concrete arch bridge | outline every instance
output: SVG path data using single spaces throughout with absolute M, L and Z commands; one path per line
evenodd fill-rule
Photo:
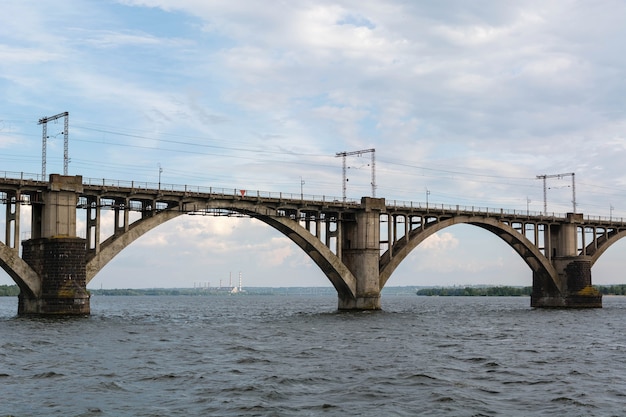
M 138 238 L 158 226 L 181 215 L 238 215 L 252 217 L 264 222 L 288 237 L 309 256 L 330 280 L 338 294 L 338 308 L 344 310 L 380 309 L 381 290 L 400 263 L 422 242 L 434 233 L 456 224 L 469 224 L 491 232 L 508 244 L 529 266 L 533 276 L 532 307 L 602 307 L 601 295 L 591 286 L 591 268 L 604 251 L 626 234 L 626 223 L 609 220 L 591 220 L 578 213 L 547 216 L 511 211 L 389 202 L 382 198 L 363 197 L 360 201 L 328 200 L 321 198 L 222 189 L 177 187 L 104 180 L 85 180 L 80 176 L 51 175 L 48 181 L 26 178 L 0 177 L 0 197 L 6 206 L 5 241 L 0 244 L 0 265 L 20 287 L 18 314 L 88 314 L 90 310 L 86 286 L 107 263 Z M 23 241 L 20 258 L 20 206 L 31 205 L 31 238 Z M 106 240 L 100 241 L 103 214 L 106 209 L 114 212 L 114 229 Z M 86 226 L 85 239 L 77 237 L 77 212 L 85 210 Z

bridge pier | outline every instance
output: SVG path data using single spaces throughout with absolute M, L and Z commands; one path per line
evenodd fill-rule
M 578 246 L 577 225 L 583 223 L 583 215 L 578 213 L 568 213 L 566 222 L 559 225 L 552 225 L 546 230 L 547 254 L 556 272 L 556 276 L 553 280 L 549 276 L 537 272 L 533 272 L 533 290 L 531 296 L 531 307 L 578 308 L 602 308 L 602 295 L 592 287 L 591 274 L 592 261 L 590 257 L 578 254 Z
M 341 236 L 341 259 L 356 279 L 356 297 L 339 295 L 338 309 L 343 310 L 381 310 L 380 294 L 381 290 L 379 276 L 380 240 L 380 214 L 385 208 L 385 199 L 363 197 L 361 201 L 361 207 L 355 214 L 355 219 L 344 219 L 341 224 L 342 231 Z
M 39 277 L 41 292 L 36 294 L 31 294 L 21 291 L 18 304 L 18 314 L 23 315 L 33 314 L 44 315 L 84 315 L 90 313 L 89 293 L 86 288 L 86 240 L 76 237 L 76 209 L 79 193 L 83 191 L 82 176 L 65 176 L 51 174 L 48 189 L 41 194 L 38 204 L 33 206 L 32 215 L 32 239 L 22 242 L 22 258 Z

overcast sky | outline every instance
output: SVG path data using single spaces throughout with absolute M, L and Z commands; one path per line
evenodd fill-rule
M 341 161 L 336 152 L 376 148 L 376 196 L 395 200 L 543 211 L 543 184 L 536 176 L 575 173 L 576 210 L 587 215 L 626 219 L 626 52 L 626 3 L 620 0 L 574 1 L 453 1 L 351 0 L 335 1 L 131 0 L 109 1 L 63 0 L 51 2 L 4 0 L 0 21 L 0 171 L 41 173 L 41 118 L 69 111 L 69 174 L 86 177 L 158 182 L 160 168 L 162 183 L 335 196 L 342 195 Z M 260 222 L 252 220 L 185 216 L 155 229 L 123 251 L 92 282 L 90 287 L 191 287 L 196 282 L 227 283 L 229 275 L 243 274 L 244 286 L 329 286 L 327 278 L 290 240 Z M 532 284 L 531 271 L 505 243 L 487 232 L 471 226 L 453 226 L 426 240 L 396 271 L 387 285 Z M 624 283 L 626 243 L 619 243 L 606 252 L 592 271 L 594 283 Z M 348 198 L 371 195 L 370 154 L 348 158 Z M 548 179 L 548 211 L 562 213 L 573 210 L 572 176 Z M 48 123 L 47 173 L 63 173 L 63 124 Z M 0 273 L 0 283 L 13 283 L 6 274 Z

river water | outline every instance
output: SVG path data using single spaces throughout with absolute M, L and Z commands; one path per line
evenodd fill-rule
M 0 297 L 0 416 L 423 416 L 618 416 L 626 412 L 626 297 L 605 297 L 603 310 L 531 310 L 529 298 L 383 296 L 383 312 L 338 313 L 334 296 L 260 296 L 244 295 L 203 297 L 92 297 L 90 317 L 67 319 L 17 318 L 17 299 Z

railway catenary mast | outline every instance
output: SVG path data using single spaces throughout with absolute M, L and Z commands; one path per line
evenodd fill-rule
M 64 134 L 64 162 L 63 175 L 68 176 L 68 164 L 69 160 L 68 155 L 68 146 L 69 112 L 64 112 L 53 116 L 40 118 L 37 124 L 43 125 L 42 128 L 42 180 L 45 180 L 46 176 L 47 145 L 47 123 L 50 121 L 54 121 L 60 118 L 64 117 L 64 129 L 62 133 Z
M 576 204 L 575 181 L 575 173 L 570 173 L 559 174 L 547 175 L 537 175 L 536 178 L 543 180 L 543 189 L 544 211 L 544 215 L 547 215 L 547 189 L 546 178 L 556 178 L 560 179 L 566 176 L 572 176 L 572 195 L 573 213 L 576 213 Z
M 336 153 L 335 157 L 342 157 L 342 177 L 343 181 L 342 185 L 343 199 L 344 203 L 346 200 L 347 176 L 346 157 L 354 155 L 360 156 L 366 153 L 371 153 L 371 176 L 372 198 L 376 198 L 375 191 L 376 187 L 375 172 L 375 148 L 370 149 L 347 152 L 345 151 Z

